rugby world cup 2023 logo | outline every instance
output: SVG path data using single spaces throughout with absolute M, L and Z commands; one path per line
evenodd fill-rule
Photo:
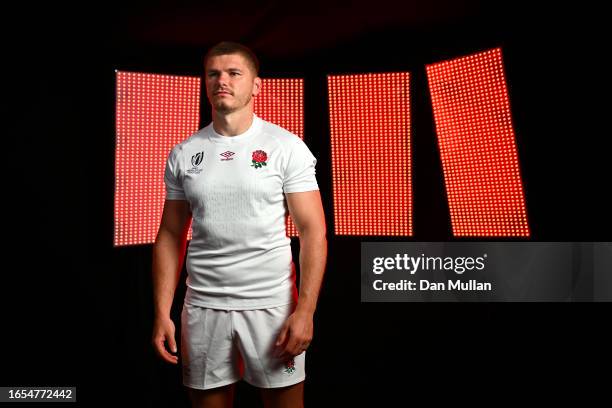
M 193 167 L 191 169 L 187 170 L 187 173 L 192 174 L 199 174 L 202 170 L 200 167 L 203 161 L 204 152 L 202 151 L 197 153 L 191 157 L 191 163 Z

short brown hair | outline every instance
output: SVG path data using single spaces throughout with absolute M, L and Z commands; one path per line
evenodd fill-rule
M 209 49 L 204 58 L 203 62 L 205 67 L 209 57 L 232 54 L 238 54 L 244 57 L 254 72 L 257 77 L 259 74 L 259 60 L 253 51 L 244 45 L 235 42 L 227 41 L 222 41 Z

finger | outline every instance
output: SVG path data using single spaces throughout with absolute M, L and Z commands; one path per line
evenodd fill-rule
M 291 353 L 285 352 L 280 352 L 277 358 L 281 361 L 285 361 L 290 359 L 293 357 L 294 357 Z
M 164 361 L 171 364 L 178 364 L 178 357 L 167 354 L 165 358 L 164 356 Z
M 164 337 L 159 337 L 161 338 L 158 338 L 155 344 L 155 349 L 159 357 L 163 359 L 165 361 L 169 363 L 176 364 L 178 363 L 178 356 L 174 356 L 169 353 L 166 349 L 165 345 L 164 344 Z
M 284 325 L 279 335 L 275 344 L 277 346 L 279 346 L 285 342 L 287 335 L 288 327 L 285 325 Z
M 294 356 L 300 355 L 301 354 L 305 351 L 306 351 L 309 346 L 309 343 L 307 342 L 300 342 L 297 347 L 293 350 L 294 352 Z
M 282 359 L 289 357 L 290 355 L 287 351 L 285 347 L 281 347 L 276 350 L 275 354 L 277 358 Z
M 178 356 L 171 355 L 168 351 L 164 350 L 162 354 L 162 356 L 163 360 L 169 363 L 176 364 L 178 363 Z
M 176 342 L 174 336 L 168 336 L 168 344 L 171 352 L 173 353 L 177 353 L 177 347 Z
M 306 350 L 300 349 L 296 350 L 298 351 L 284 351 L 278 355 L 278 359 L 282 361 L 285 361 L 295 357 L 303 353 Z
M 290 336 L 289 341 L 288 341 L 286 346 L 284 349 L 284 353 L 288 354 L 292 356 L 299 354 L 299 347 L 301 342 L 299 340 L 292 336 Z
M 284 346 L 282 345 L 277 349 L 276 354 L 277 358 L 281 359 L 282 360 L 292 357 L 292 356 L 288 348 L 286 343 Z

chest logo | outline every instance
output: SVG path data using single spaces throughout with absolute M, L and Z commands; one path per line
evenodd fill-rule
M 265 151 L 261 150 L 257 150 L 252 153 L 252 162 L 251 166 L 255 167 L 257 169 L 267 165 L 267 154 Z
M 233 158 L 232 156 L 236 153 L 229 151 L 224 152 L 219 154 L 224 158 L 219 159 L 222 161 L 233 160 Z
M 192 165 L 195 167 L 199 166 L 201 163 L 203 159 L 203 156 L 204 152 L 200 152 L 192 156 L 191 161 Z
M 192 168 L 187 170 L 188 175 L 189 174 L 199 174 L 202 170 L 203 169 L 199 168 L 200 164 L 202 164 L 204 152 L 202 151 L 192 156 L 191 160 Z

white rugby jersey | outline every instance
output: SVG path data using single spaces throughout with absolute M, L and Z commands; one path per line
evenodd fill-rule
M 186 267 L 188 273 L 185 303 L 212 308 L 233 310 L 266 308 L 288 304 L 296 300 L 295 269 L 291 254 L 290 239 L 286 233 L 285 218 L 288 213 L 284 193 L 319 190 L 315 175 L 316 159 L 302 140 L 296 135 L 255 115 L 249 130 L 237 136 L 224 136 L 216 133 L 211 123 L 174 147 L 168 156 L 165 172 L 166 200 L 186 200 L 191 204 L 193 237 L 187 249 Z

